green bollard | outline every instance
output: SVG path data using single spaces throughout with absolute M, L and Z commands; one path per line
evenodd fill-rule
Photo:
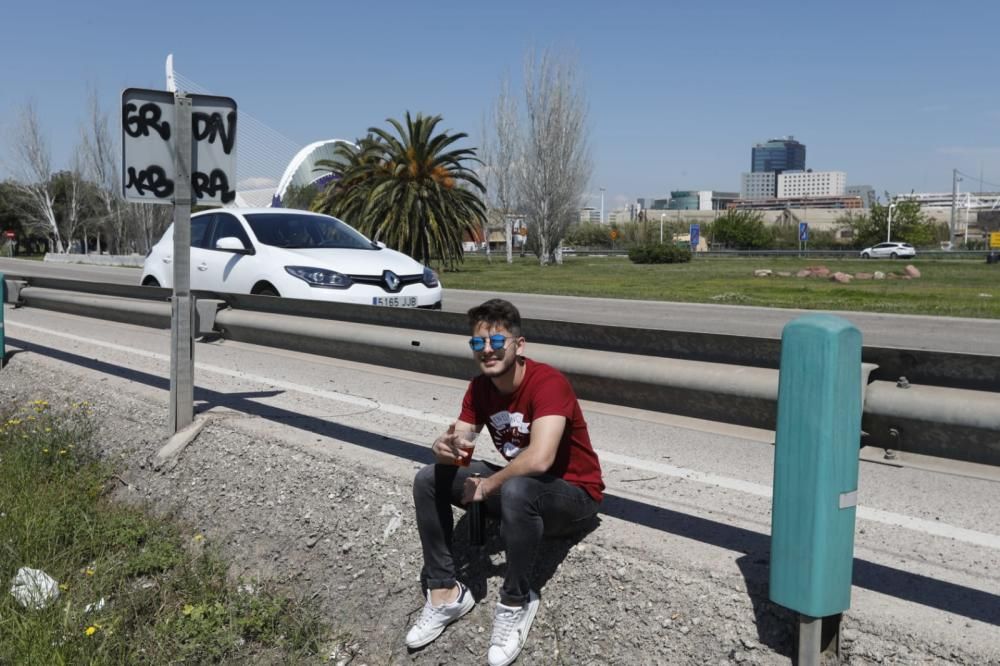
M 819 314 L 800 317 L 785 325 L 782 338 L 775 451 L 770 568 L 770 600 L 800 614 L 798 641 L 799 664 L 818 664 L 822 652 L 839 654 L 839 617 L 850 605 L 862 406 L 861 363 L 861 333 L 849 322 L 836 316 Z

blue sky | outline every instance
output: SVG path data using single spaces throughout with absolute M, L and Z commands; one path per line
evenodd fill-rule
M 952 167 L 1000 184 L 999 2 L 992 2 L 730 2 L 379 2 L 359 3 L 105 2 L 13 2 L 4 7 L 0 60 L 0 164 L 7 158 L 7 132 L 28 99 L 35 103 L 57 167 L 65 166 L 78 139 L 89 87 L 96 87 L 102 105 L 116 115 L 122 87 L 164 88 L 164 56 L 172 51 L 178 71 L 215 93 L 234 97 L 243 110 L 301 144 L 324 138 L 354 138 L 407 110 L 444 115 L 444 126 L 470 134 L 470 144 L 478 145 L 482 121 L 506 72 L 517 84 L 526 50 L 547 48 L 576 55 L 589 103 L 590 138 L 595 164 L 591 193 L 607 188 L 607 209 L 642 196 L 663 196 L 673 189 L 739 190 L 739 173 L 748 170 L 752 143 L 790 134 L 806 144 L 808 168 L 847 171 L 849 184 L 871 184 L 879 191 L 950 191 Z M 961 189 L 979 189 L 975 179 L 966 179 Z

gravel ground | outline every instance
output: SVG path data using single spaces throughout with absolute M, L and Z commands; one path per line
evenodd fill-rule
M 426 649 L 409 654 L 402 639 L 421 606 L 418 585 L 421 560 L 408 479 L 304 446 L 292 427 L 281 441 L 260 441 L 243 426 L 246 418 L 214 418 L 177 460 L 158 471 L 150 464 L 151 455 L 164 443 L 166 404 L 150 404 L 76 368 L 26 352 L 16 356 L 0 374 L 0 399 L 5 403 L 41 398 L 56 404 L 90 400 L 101 427 L 99 442 L 102 455 L 118 463 L 129 486 L 118 493 L 124 501 L 148 503 L 155 511 L 176 516 L 219 546 L 231 560 L 234 576 L 275 580 L 292 593 L 319 598 L 335 637 L 323 656 L 336 664 L 485 664 L 494 605 L 503 569 L 502 545 L 494 538 L 480 551 L 458 542 L 457 554 L 479 604 Z M 605 516 L 595 530 L 578 541 L 546 541 L 546 555 L 535 573 L 542 588 L 542 605 L 518 664 L 788 664 L 793 650 L 790 613 L 767 602 L 767 562 L 746 557 L 739 575 L 724 575 L 712 570 L 675 569 L 670 562 L 654 561 L 641 547 L 642 539 L 620 539 L 615 533 L 633 526 Z M 1000 663 L 997 654 L 970 654 L 961 647 L 926 641 L 903 623 L 860 621 L 848 614 L 844 622 L 843 661 L 852 664 Z

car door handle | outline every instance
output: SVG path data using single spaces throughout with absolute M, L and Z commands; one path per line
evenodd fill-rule
M 203 271 L 207 270 L 208 267 L 206 263 L 202 263 L 197 266 L 197 270 Z
M 172 260 L 172 256 L 167 256 L 163 258 L 163 263 L 169 264 Z

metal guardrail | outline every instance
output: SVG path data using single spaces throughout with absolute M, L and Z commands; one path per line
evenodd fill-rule
M 691 257 L 699 259 L 713 259 L 759 257 L 829 258 L 852 259 L 862 259 L 859 249 L 838 250 L 834 249 L 809 250 L 783 249 L 735 250 L 715 249 L 707 251 L 693 253 Z M 895 260 L 900 263 L 925 260 L 979 260 L 985 262 L 990 250 L 918 250 L 915 258 L 903 258 Z M 628 248 L 617 249 L 580 247 L 564 249 L 563 256 L 567 258 L 577 256 L 628 256 Z M 486 257 L 486 253 L 481 250 L 464 252 L 468 256 Z M 489 256 L 506 260 L 504 251 L 495 251 Z M 872 261 L 892 261 L 888 258 L 869 260 Z
M 554 364 L 569 376 L 581 398 L 773 430 L 781 340 L 529 319 L 522 323 L 531 339 L 531 357 Z M 473 370 L 465 346 L 466 316 L 438 311 L 392 309 L 255 296 L 195 292 L 200 301 L 198 331 L 213 332 L 224 338 L 449 377 L 468 378 Z M 864 445 L 1000 466 L 1000 358 L 983 355 L 864 346 L 862 359 L 869 372 L 862 425 L 867 435 Z M 8 281 L 9 300 L 36 307 L 162 328 L 170 327 L 170 290 L 49 278 Z M 896 384 L 903 374 L 908 380 L 902 387 Z

